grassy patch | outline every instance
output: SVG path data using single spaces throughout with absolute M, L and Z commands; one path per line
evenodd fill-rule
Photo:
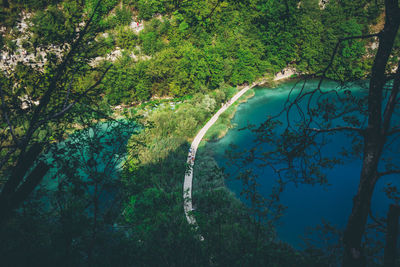
M 252 89 L 251 89 L 245 93 L 241 98 L 233 104 L 223 113 L 222 113 L 218 119 L 214 124 L 207 132 L 204 137 L 203 140 L 208 141 L 217 140 L 221 138 L 227 133 L 229 129 L 233 128 L 234 126 L 231 121 L 233 118 L 236 112 L 237 108 L 240 103 L 245 102 L 255 94 L 254 90 Z

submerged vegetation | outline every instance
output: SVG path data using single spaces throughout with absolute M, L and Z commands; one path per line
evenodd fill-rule
M 189 143 L 199 129 L 236 91 L 238 86 L 249 84 L 266 75 L 271 77 L 286 67 L 294 68 L 298 73 L 344 81 L 368 78 L 376 50 L 376 39 L 361 38 L 344 40 L 337 46 L 337 40 L 352 36 L 368 35 L 382 29 L 384 1 L 360 0 L 356 1 L 280 0 L 160 0 L 34 0 L 30 1 L 2 0 L 0 4 L 0 87 L 1 96 L 0 161 L 0 248 L 1 262 L 7 266 L 301 266 L 319 266 L 335 264 L 341 256 L 325 254 L 322 247 L 301 251 L 279 241 L 274 229 L 275 220 L 267 220 L 262 214 L 240 202 L 224 185 L 224 175 L 207 151 L 201 151 L 195 166 L 195 214 L 200 227 L 196 229 L 187 223 L 183 210 L 182 186 Z M 106 144 L 92 141 L 76 148 L 81 157 L 72 157 L 67 150 L 58 151 L 57 172 L 48 172 L 51 167 L 44 157 L 57 143 L 68 140 L 68 134 L 78 127 L 96 130 L 99 123 L 117 118 L 126 118 L 137 130 L 131 132 L 124 163 L 117 177 L 105 175 L 107 169 L 115 168 L 114 154 L 100 152 L 111 146 L 120 147 L 125 131 L 114 131 L 115 137 Z M 232 106 L 211 129 L 205 139 L 219 138 L 228 127 L 236 107 Z M 398 60 L 399 37 L 396 39 L 387 69 L 392 70 Z M 46 173 L 59 182 L 50 190 L 42 186 Z M 110 163 L 100 170 L 95 159 L 107 155 Z M 77 171 L 78 166 L 84 169 L 83 174 Z M 199 229 L 205 240 L 199 240 Z M 337 52 L 333 61 L 331 51 Z

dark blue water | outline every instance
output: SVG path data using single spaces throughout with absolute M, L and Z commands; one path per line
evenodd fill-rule
M 277 227 L 278 235 L 280 239 L 298 247 L 303 243 L 301 238 L 308 229 L 316 226 L 324 220 L 330 223 L 339 229 L 343 229 L 351 212 L 352 199 L 357 190 L 362 162 L 356 157 L 333 169 L 325 170 L 328 175 L 328 185 L 323 185 L 289 184 L 281 195 L 281 201 L 287 208 Z M 273 89 L 259 88 L 255 90 L 255 96 L 239 106 L 233 122 L 237 127 L 229 131 L 225 137 L 213 143 L 208 143 L 207 147 L 213 149 L 215 157 L 221 168 L 230 166 L 227 172 L 229 177 L 234 177 L 238 171 L 227 164 L 225 151 L 230 149 L 228 145 L 233 144 L 237 146 L 239 151 L 253 146 L 255 134 L 247 130 L 238 130 L 250 124 L 260 124 L 270 115 L 274 115 L 281 110 L 288 96 L 289 91 L 293 88 L 295 82 L 284 83 Z M 399 177 L 388 176 L 381 179 L 378 183 L 372 201 L 372 209 L 375 216 L 386 216 L 388 205 L 390 201 L 383 192 L 384 185 L 390 181 L 400 187 Z M 270 168 L 261 168 L 254 164 L 249 164 L 248 168 L 254 168 L 260 184 L 259 192 L 266 196 L 271 193 L 271 189 L 276 183 L 276 175 Z M 351 141 L 345 134 L 338 134 L 332 137 L 332 141 L 325 147 L 324 152 L 328 155 L 337 155 L 343 148 L 351 146 Z M 239 196 L 242 186 L 239 181 L 227 181 L 228 187 Z M 367 92 L 357 85 L 353 85 L 349 88 L 353 95 L 361 96 Z M 338 88 L 338 84 L 328 81 L 323 84 L 324 89 L 331 89 Z M 397 157 L 399 150 L 399 144 L 393 144 L 394 151 L 390 152 L 392 156 Z M 307 84 L 307 89 L 316 87 L 316 81 L 312 81 Z M 266 143 L 264 149 L 270 148 Z

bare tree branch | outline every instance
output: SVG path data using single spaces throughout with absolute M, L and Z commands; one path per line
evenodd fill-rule
M 68 87 L 67 90 L 66 96 L 64 101 L 63 108 L 65 108 L 68 102 L 70 93 L 72 86 L 72 85 L 74 78 L 74 74 L 75 76 L 76 68 L 75 71 L 72 73 L 70 82 Z
M 386 176 L 387 175 L 400 174 L 400 169 L 393 169 L 395 170 L 390 170 L 382 172 L 379 172 L 377 173 L 378 177 Z
M 375 37 L 380 37 L 382 33 L 383 32 L 378 32 L 380 33 L 376 33 L 367 35 L 351 36 L 342 38 L 341 37 L 338 41 L 331 56 L 330 60 L 327 66 L 323 71 L 321 76 L 325 79 L 326 75 L 327 72 L 331 67 L 333 65 L 334 59 L 338 51 L 340 44 L 345 41 L 355 39 L 365 39 Z M 318 87 L 319 89 L 322 83 L 322 79 L 321 79 L 318 85 Z
M 94 17 L 97 13 L 97 9 L 98 9 L 102 0 L 98 0 L 96 5 L 91 15 L 85 25 L 82 31 L 78 32 L 78 37 L 72 44 L 70 50 L 59 65 L 56 68 L 54 77 L 51 80 L 47 90 L 44 95 L 40 101 L 39 105 L 35 108 L 34 113 L 32 116 L 28 130 L 23 141 L 23 146 L 21 150 L 24 151 L 29 142 L 33 134 L 37 128 L 36 125 L 39 119 L 39 117 L 42 111 L 48 105 L 51 96 L 54 91 L 57 87 L 57 83 L 64 72 L 68 64 L 72 58 L 84 37 Z
M 400 128 L 398 127 L 395 128 L 391 130 L 391 131 L 387 133 L 387 136 L 390 136 L 395 134 L 400 133 Z
M 354 127 L 348 127 L 344 126 L 342 127 L 338 127 L 325 129 L 311 128 L 307 128 L 305 129 L 320 133 L 330 132 L 343 131 L 354 131 L 360 134 L 360 135 L 364 135 L 365 131 L 365 130 L 360 128 Z
M 103 73 L 101 77 L 91 86 L 85 90 L 85 91 L 78 95 L 74 101 L 68 105 L 66 106 L 60 111 L 56 113 L 51 116 L 49 116 L 45 119 L 41 121 L 38 123 L 38 127 L 43 124 L 50 120 L 52 120 L 58 118 L 62 116 L 70 110 L 79 100 L 89 92 L 98 86 L 101 82 L 105 76 L 106 74 L 112 66 L 113 65 L 109 65 Z

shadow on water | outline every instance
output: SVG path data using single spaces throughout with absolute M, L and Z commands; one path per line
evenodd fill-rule
M 61 162 L 57 162 L 57 171 L 53 172 L 58 178 L 48 180 L 24 205 L 5 229 L 0 229 L 2 263 L 6 266 L 227 266 L 265 266 L 270 263 L 279 266 L 319 266 L 315 264 L 309 264 L 320 260 L 301 255 L 285 244 L 275 242 L 272 229 L 253 220 L 245 206 L 232 195 L 224 186 L 221 172 L 211 158 L 200 151 L 195 167 L 195 184 L 194 203 L 196 207 L 195 213 L 204 242 L 198 239 L 198 232 L 187 223 L 183 209 L 183 182 L 189 145 L 185 143 L 170 151 L 163 156 L 145 163 L 138 162 L 136 158 L 128 158 L 120 180 L 113 171 L 104 171 L 109 167 L 115 168 L 121 158 L 113 154 L 120 149 L 115 144 L 121 139 L 88 129 L 85 134 L 79 133 L 52 151 L 62 151 L 53 155 L 54 160 L 60 158 Z M 70 154 L 65 153 L 69 141 L 72 148 L 83 147 L 83 151 Z M 134 155 L 141 147 L 128 146 L 137 150 L 128 152 Z M 118 199 L 117 203 L 110 205 L 110 199 Z M 82 141 L 88 139 L 91 145 L 87 146 Z M 97 163 L 88 163 L 93 156 Z M 106 126 L 99 124 L 99 130 Z M 99 206 L 96 211 L 96 200 Z M 96 183 L 98 189 L 96 198 Z
M 288 184 L 280 196 L 281 203 L 287 207 L 277 227 L 277 232 L 280 239 L 299 248 L 303 243 L 302 239 L 305 233 L 321 224 L 328 226 L 334 231 L 338 233 L 337 229 L 343 229 L 346 223 L 352 207 L 352 199 L 357 190 L 361 167 L 361 161 L 359 157 L 348 157 L 344 163 L 330 170 L 324 169 L 328 174 L 328 181 L 325 185 L 294 183 Z M 248 151 L 254 146 L 254 142 L 257 137 L 254 133 L 245 128 L 249 125 L 258 125 L 265 121 L 267 117 L 279 113 L 288 97 L 288 93 L 294 85 L 294 82 L 284 83 L 273 89 L 263 88 L 255 90 L 255 96 L 239 106 L 236 114 L 232 121 L 237 127 L 231 130 L 221 139 L 215 142 L 210 142 L 205 146 L 221 167 L 225 167 L 227 176 L 233 178 L 245 169 L 253 171 L 257 177 L 258 188 L 261 195 L 268 197 L 276 184 L 277 176 L 273 170 L 259 162 L 249 162 L 241 169 L 233 164 L 228 164 L 228 155 L 226 151 L 232 151 L 231 143 L 235 146 L 234 152 Z M 378 182 L 372 201 L 372 212 L 379 217 L 386 217 L 388 205 L 392 201 L 388 199 L 383 191 L 388 182 L 399 187 L 398 176 L 393 175 L 385 177 Z M 341 154 L 344 149 L 352 148 L 353 140 L 347 135 L 341 133 L 329 137 L 329 142 L 321 152 L 329 156 L 335 156 L 343 158 Z M 240 195 L 244 187 L 242 182 L 230 178 L 226 184 L 245 203 L 250 204 L 244 197 Z M 391 144 L 385 156 L 398 161 L 399 142 Z M 357 84 L 345 89 L 350 90 L 354 96 L 363 96 L 363 84 Z M 327 80 L 323 85 L 326 90 L 338 87 L 337 83 Z M 264 144 L 260 146 L 264 152 L 270 150 L 272 145 Z M 317 238 L 317 234 L 306 235 L 310 238 Z M 282 114 L 278 119 L 284 120 L 285 114 Z M 309 86 L 315 85 L 315 81 L 310 81 Z M 284 129 L 285 123 L 277 129 Z M 381 234 L 380 239 L 384 238 Z M 341 94 L 345 93 L 344 89 Z
M 110 209 L 117 195 L 120 181 L 120 176 L 127 153 L 126 148 L 127 142 L 131 135 L 139 131 L 139 127 L 135 122 L 120 120 L 121 121 L 102 122 L 94 124 L 90 124 L 86 127 L 73 133 L 65 140 L 52 146 L 49 151 L 45 156 L 46 162 L 52 167 L 44 178 L 40 189 L 48 191 L 49 194 L 65 194 L 65 191 L 73 190 L 87 196 L 89 198 L 97 199 L 96 208 L 100 210 Z M 92 213 L 94 212 L 94 206 L 87 210 Z
M 99 260 L 105 260 L 101 266 L 111 266 L 112 250 L 129 242 L 123 238 L 123 234 L 112 227 L 120 215 L 123 199 L 122 183 L 120 178 L 124 160 L 126 156 L 126 145 L 130 136 L 139 130 L 138 126 L 133 121 L 113 121 L 101 123 L 85 123 L 86 127 L 73 133 L 65 140 L 51 146 L 48 153 L 41 156 L 51 167 L 42 182 L 18 211 L 6 228 L 1 230 L 1 240 L 8 240 L 1 249 L 2 261 L 7 266 L 81 266 L 93 265 Z M 119 244 L 115 244 L 114 238 L 120 239 Z
M 183 183 L 189 144 L 185 143 L 164 156 L 137 168 L 131 166 L 134 170 L 128 178 L 127 189 L 131 194 L 125 213 L 134 235 L 141 243 L 137 262 L 142 266 L 157 266 L 161 265 L 178 266 L 268 266 L 269 264 L 279 266 L 315 266 L 320 259 L 311 259 L 307 256 L 298 254 L 289 246 L 275 241 L 273 229 L 268 225 L 254 221 L 248 210 L 224 185 L 223 175 L 213 159 L 202 150 L 198 151 L 194 168 L 193 200 L 194 212 L 199 228 L 192 227 L 187 223 L 183 209 Z M 204 237 L 204 241 L 198 240 L 199 233 Z
M 24 206 L 6 229 L 0 231 L 1 239 L 0 254 L 5 256 L 2 261 L 17 266 L 46 266 L 229 266 L 320 266 L 332 261 L 329 255 L 311 253 L 307 251 L 297 251 L 289 245 L 282 242 L 282 227 L 275 228 L 271 221 L 258 219 L 249 208 L 226 187 L 225 175 L 218 165 L 225 161 L 223 151 L 229 143 L 237 137 L 244 146 L 250 146 L 253 139 L 248 131 L 229 131 L 226 137 L 199 150 L 194 167 L 193 202 L 200 233 L 206 240 L 200 241 L 196 230 L 187 223 L 183 209 L 183 183 L 189 144 L 172 138 L 167 140 L 178 145 L 165 144 L 168 149 L 159 144 L 154 148 L 149 148 L 151 152 L 146 162 L 142 162 L 135 157 L 146 148 L 141 144 L 128 146 L 128 158 L 125 153 L 128 138 L 138 130 L 135 124 L 121 122 L 96 124 L 75 133 L 68 139 L 54 146 L 46 158 L 54 166 L 40 188 Z M 296 212 L 290 220 L 301 226 L 300 217 L 307 217 L 308 221 L 317 221 L 318 207 L 313 194 L 317 194 L 320 202 L 333 186 L 324 191 L 318 186 L 311 188 L 293 187 L 288 195 L 297 205 Z M 278 107 L 271 99 L 262 94 L 262 90 L 256 90 L 256 96 L 240 106 L 234 121 L 239 128 L 246 125 L 249 117 L 263 121 L 265 115 L 257 110 L 257 106 L 263 106 L 267 100 L 271 109 Z M 341 206 L 338 210 L 346 213 L 346 203 L 340 204 L 343 199 L 337 197 L 337 191 L 330 200 L 333 204 Z M 349 180 L 338 173 L 337 177 L 348 187 Z M 276 90 L 284 97 L 285 88 Z M 310 201 L 306 214 L 304 201 Z M 289 231 L 287 235 L 292 236 L 298 233 Z M 264 171 L 262 177 L 270 177 Z M 236 189 L 228 182 L 230 189 Z M 268 94 L 273 95 L 273 91 L 269 90 Z M 339 187 L 340 193 L 345 192 Z

